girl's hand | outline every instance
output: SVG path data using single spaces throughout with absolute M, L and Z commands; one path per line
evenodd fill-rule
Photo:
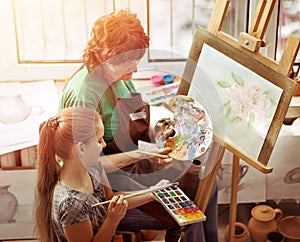
M 118 195 L 120 196 L 114 196 L 109 204 L 108 209 L 108 213 L 107 218 L 111 221 L 109 222 L 118 224 L 123 217 L 125 216 L 127 209 L 128 205 L 128 201 L 126 199 L 125 200 L 123 195 Z

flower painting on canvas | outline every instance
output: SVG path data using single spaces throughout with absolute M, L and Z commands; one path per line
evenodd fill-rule
M 193 81 L 188 96 L 195 97 L 204 101 L 213 120 L 213 127 L 216 131 L 218 136 L 224 136 L 224 140 L 241 150 L 253 158 L 257 159 L 269 130 L 282 94 L 282 89 L 266 79 L 215 49 L 204 43 L 193 79 L 198 81 Z M 223 134 L 217 133 L 221 126 L 224 130 Z
M 262 129 L 266 129 L 269 127 L 272 116 L 276 107 L 275 103 L 271 94 L 271 91 L 264 88 L 262 84 L 256 81 L 247 81 L 241 76 L 233 72 L 232 71 L 230 80 L 222 81 L 218 81 L 217 83 L 223 90 L 227 100 L 224 104 L 226 119 L 228 122 L 237 123 L 244 121 L 250 126 L 255 127 L 261 126 Z

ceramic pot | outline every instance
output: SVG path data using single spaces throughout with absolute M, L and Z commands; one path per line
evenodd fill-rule
M 283 234 L 285 238 L 285 242 L 300 242 L 300 216 L 286 216 L 280 220 L 278 226 L 278 230 Z
M 234 241 L 237 242 L 247 242 L 248 238 L 248 231 L 247 227 L 243 223 L 237 222 L 235 222 L 235 230 Z M 225 229 L 224 236 L 226 241 L 229 241 L 229 224 L 228 224 Z
M 255 242 L 265 242 L 269 233 L 277 230 L 277 225 L 283 214 L 282 210 L 278 208 L 273 209 L 272 207 L 265 205 L 258 205 L 251 210 L 251 214 L 252 216 L 249 221 L 248 226 L 249 231 L 252 238 Z
M 13 217 L 15 216 L 18 206 L 18 202 L 16 197 L 10 192 L 8 191 L 9 185 L 3 185 L 5 186 L 0 186 L 0 223 L 8 223 L 13 221 Z

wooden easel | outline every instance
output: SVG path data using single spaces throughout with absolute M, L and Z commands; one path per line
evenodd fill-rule
M 262 40 L 268 25 L 276 0 L 260 0 L 257 7 L 249 33 L 241 33 L 238 40 L 235 39 L 221 31 L 225 16 L 230 0 L 217 0 L 214 7 L 207 30 L 219 38 L 238 49 L 242 51 L 246 51 L 251 57 L 287 77 L 291 74 L 293 64 L 300 47 L 300 39 L 290 35 L 279 63 L 277 63 L 273 60 L 264 56 L 259 53 L 259 48 L 265 46 L 264 40 Z M 206 210 L 209 198 L 222 160 L 225 149 L 233 153 L 231 192 L 231 196 L 229 222 L 229 241 L 234 242 L 234 225 L 236 220 L 237 198 L 238 186 L 239 164 L 240 158 L 261 172 L 267 174 L 272 172 L 272 167 L 267 166 L 267 162 L 256 162 L 248 158 L 225 143 L 219 142 L 216 140 L 212 145 L 208 165 L 205 170 L 204 178 L 199 185 L 195 201 L 198 206 L 202 211 Z M 178 90 L 178 94 L 187 95 L 190 85 L 189 81 L 195 70 L 195 65 L 191 64 L 187 62 L 181 83 Z M 200 53 L 197 43 L 197 39 L 195 37 L 188 58 L 197 63 Z

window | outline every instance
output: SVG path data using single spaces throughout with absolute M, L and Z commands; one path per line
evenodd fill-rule
M 145 1 L 137 0 L 41 0 L 6 0 L 0 2 L 0 28 L 5 31 L 2 34 L 7 38 L 0 38 L 0 50 L 2 54 L 0 61 L 0 81 L 13 80 L 61 79 L 64 79 L 71 75 L 80 65 L 80 59 L 86 43 L 90 35 L 91 27 L 95 19 L 104 14 L 109 13 L 122 8 L 130 8 L 133 12 L 137 13 L 142 20 L 145 15 Z
M 123 1 L 123 5 L 117 1 L 105 0 L 96 1 L 86 0 L 13 0 L 12 4 L 14 15 L 14 21 L 16 30 L 18 57 L 19 63 L 39 63 L 44 62 L 48 63 L 55 62 L 59 63 L 64 62 L 72 63 L 73 62 L 79 62 L 83 51 L 90 34 L 93 22 L 100 16 L 112 12 L 118 8 L 127 8 L 131 7 L 132 11 L 137 10 L 132 5 L 139 7 L 134 1 Z
M 197 25 L 206 28 L 210 20 L 210 16 L 214 6 L 214 0 L 185 0 L 184 3 L 180 0 L 149 0 L 148 6 L 149 12 L 148 18 L 149 28 L 149 33 L 151 37 L 151 48 L 149 56 L 149 61 L 160 61 L 185 60 L 189 52 L 193 37 L 193 31 Z M 236 38 L 238 38 L 240 32 L 245 32 L 247 21 L 247 1 L 232 0 L 226 15 L 222 31 L 227 33 Z
M 1 35 L 7 37 L 0 39 L 1 62 L 0 71 L 0 80 L 41 79 L 64 79 L 73 73 L 79 66 L 82 53 L 89 37 L 92 24 L 95 19 L 104 14 L 123 8 L 129 8 L 133 12 L 137 13 L 150 37 L 150 48 L 141 64 L 143 68 L 159 69 L 182 70 L 192 42 L 194 29 L 197 24 L 205 28 L 209 22 L 211 12 L 214 6 L 214 0 L 85 0 L 6 0 L 0 2 L 0 28 L 5 31 Z M 249 18 L 255 9 L 258 0 L 250 0 L 246 1 L 232 0 L 228 9 L 222 31 L 238 39 L 239 32 L 245 32 L 250 21 L 247 14 L 250 10 Z M 280 5 L 281 13 L 281 19 L 279 33 L 278 49 L 279 54 L 283 47 L 287 34 L 293 30 L 297 32 L 300 28 L 295 27 L 299 22 L 300 0 L 283 0 Z M 275 59 L 275 44 L 277 29 L 277 11 L 272 18 L 267 35 L 267 46 L 264 50 L 268 56 Z
M 277 45 L 276 60 L 279 60 L 282 54 L 284 47 L 285 44 L 289 35 L 294 35 L 300 38 L 300 0 L 282 0 L 284 1 L 280 1 L 279 10 L 279 16 L 278 33 L 277 40 L 278 38 Z M 298 52 L 298 57 L 297 55 L 298 63 L 300 60 L 300 52 Z

